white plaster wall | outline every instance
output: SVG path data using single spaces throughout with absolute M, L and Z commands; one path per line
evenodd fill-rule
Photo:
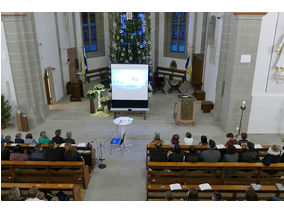
M 158 66 L 166 67 L 170 67 L 169 66 L 172 60 L 175 60 L 177 64 L 177 68 L 180 69 L 185 69 L 185 67 L 186 59 L 181 59 L 166 57 L 164 57 L 164 25 L 165 13 L 163 12 L 161 12 L 159 17 L 159 51 L 158 56 L 159 54 L 158 61 Z M 189 22 L 188 29 L 188 44 L 186 44 L 186 46 L 189 50 L 190 48 L 190 55 L 192 55 L 192 50 L 193 30 L 192 23 L 194 23 L 194 17 L 192 13 L 189 13 L 188 18 L 188 24 Z
M 16 112 L 17 101 L 16 96 L 14 84 L 11 69 L 9 57 L 6 40 L 3 22 L 1 22 L 1 95 L 2 93 L 5 97 L 5 99 L 9 100 L 10 103 L 12 107 L 12 114 L 13 116 Z
M 248 133 L 284 133 L 284 82 L 277 84 L 273 76 L 275 70 L 273 67 L 277 56 L 273 50 L 274 41 L 279 43 L 279 38 L 284 32 L 284 13 L 268 13 L 263 17 L 260 34 L 258 52 L 257 54 L 255 74 L 253 83 L 252 98 L 252 102 L 250 115 L 248 129 Z
M 201 53 L 201 47 L 202 37 L 202 33 L 203 17 L 203 12 L 197 12 L 195 17 L 196 17 L 197 21 L 196 19 L 196 33 L 195 38 L 196 38 L 194 46 L 195 53 Z
M 206 100 L 211 101 L 215 104 L 216 92 L 216 87 L 219 68 L 219 61 L 221 44 L 222 38 L 222 34 L 223 20 L 221 17 L 220 19 L 216 19 L 215 38 L 216 54 L 215 57 L 215 64 L 210 63 L 210 56 L 213 50 L 215 52 L 215 48 L 213 48 L 209 45 L 206 46 L 205 52 L 204 69 L 203 80 L 204 86 L 204 90 L 206 94 Z M 209 13 L 208 16 L 209 22 L 211 15 L 221 16 L 222 18 L 223 13 Z M 207 43 L 207 36 L 206 38 L 206 45 Z
M 53 82 L 55 94 L 55 100 L 57 101 L 61 99 L 64 95 L 61 72 L 59 54 L 58 47 L 59 45 L 57 39 L 56 30 L 55 17 L 55 13 L 49 13 L 45 12 L 43 13 L 37 12 L 39 13 L 34 13 L 35 22 L 37 38 L 39 46 L 40 64 L 41 64 L 42 78 L 43 80 L 45 69 L 50 66 L 54 68 L 53 75 Z M 44 86 L 44 79 L 43 84 Z

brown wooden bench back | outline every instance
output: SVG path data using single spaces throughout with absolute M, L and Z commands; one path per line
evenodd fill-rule
M 42 190 L 61 191 L 65 192 L 66 191 L 70 191 L 72 194 L 72 198 L 74 201 L 78 201 L 82 200 L 81 197 L 80 192 L 80 188 L 78 185 L 74 184 L 47 184 L 29 183 L 2 183 L 1 186 L 1 196 L 6 195 L 5 191 L 7 191 L 12 188 L 15 187 L 19 188 L 22 191 L 26 191 L 32 187 L 32 186 L 36 186 L 40 191 Z
M 167 184 L 178 183 L 187 185 L 190 184 L 199 184 L 203 183 L 218 184 L 224 185 L 227 184 L 248 184 L 252 183 L 265 184 L 280 183 L 284 184 L 284 179 L 280 177 L 284 175 L 284 163 L 280 163 L 272 164 L 269 167 L 265 166 L 261 163 L 249 163 L 227 162 L 208 163 L 206 162 L 191 163 L 187 162 L 147 162 L 147 184 Z M 268 174 L 267 171 L 277 171 L 277 174 Z M 164 169 L 160 172 L 159 169 Z
M 199 185 L 182 185 L 182 190 L 172 191 L 173 198 L 175 199 L 179 199 L 181 198 L 186 199 L 187 197 L 187 193 L 190 188 L 195 188 L 198 192 L 199 196 L 201 200 L 211 200 L 212 195 L 214 191 L 218 191 L 221 193 L 224 200 L 234 200 L 243 198 L 245 193 L 247 189 L 251 187 L 250 185 L 211 185 L 212 190 L 201 191 Z M 170 190 L 170 186 L 168 185 L 156 184 L 151 184 L 153 185 L 148 185 L 147 190 L 147 200 L 165 200 L 165 198 L 166 192 Z M 261 199 L 268 200 L 272 197 L 271 193 L 278 197 L 283 197 L 284 191 L 279 191 L 277 187 L 274 185 L 263 185 L 260 190 L 256 191 L 258 195 L 259 195 Z M 242 197 L 237 195 L 242 194 Z
M 156 69 L 157 72 L 165 77 L 166 75 L 169 76 L 170 79 L 173 79 L 173 77 L 178 77 L 182 79 L 182 81 L 183 83 L 186 79 L 186 72 L 187 71 L 183 70 L 172 68 L 163 67 L 157 66 Z
M 89 179 L 88 170 L 88 166 L 85 165 L 84 162 L 65 162 L 54 161 L 56 162 L 48 161 L 1 161 L 2 174 L 1 177 L 2 182 L 24 183 L 26 182 L 31 183 L 81 183 L 85 189 L 87 187 Z
M 88 82 L 90 82 L 90 78 L 97 77 L 99 76 L 102 80 L 104 77 L 104 76 L 108 75 L 109 77 L 110 73 L 110 68 L 108 67 L 101 67 L 103 68 L 99 68 L 90 70 L 89 69 L 87 75 L 85 77 Z

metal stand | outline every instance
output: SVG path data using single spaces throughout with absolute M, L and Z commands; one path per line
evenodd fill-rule
M 101 170 L 102 169 L 106 168 L 106 164 L 105 164 L 102 162 L 106 159 L 103 159 L 102 148 L 101 141 L 100 144 L 100 153 L 99 162 L 100 162 L 98 166 Z
M 240 121 L 238 129 L 238 132 L 235 136 L 235 138 L 238 138 L 240 136 L 242 124 L 243 114 L 246 108 L 245 104 L 244 106 L 243 104 L 240 108 L 241 110 L 241 114 Z
M 121 146 L 117 149 L 115 150 L 118 151 L 124 151 L 122 150 L 131 151 L 127 148 L 133 145 L 131 144 L 126 144 L 126 126 L 122 126 L 121 129 L 122 127 L 121 132 L 123 136 L 124 134 L 123 142 Z

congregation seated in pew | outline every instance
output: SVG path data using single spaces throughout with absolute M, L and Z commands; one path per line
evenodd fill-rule
M 25 150 L 20 146 L 22 145 L 16 145 L 13 150 L 10 154 L 10 160 L 13 161 L 27 161 L 29 159 L 29 155 L 25 153 Z
M 64 139 L 61 137 L 61 129 L 57 129 L 55 132 L 55 137 L 52 138 L 52 141 L 56 142 L 56 144 L 60 144 L 64 143 Z
M 42 144 L 37 144 L 35 147 L 34 151 L 33 151 L 29 157 L 29 160 L 32 161 L 44 161 L 46 160 L 45 155 L 45 154 L 41 145 Z

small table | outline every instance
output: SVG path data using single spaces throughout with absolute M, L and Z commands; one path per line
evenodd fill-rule
M 176 90 L 180 93 L 182 93 L 179 88 L 180 88 L 181 84 L 181 81 L 177 80 L 171 80 L 168 82 L 170 86 L 170 90 L 169 88 L 168 93 L 170 93 L 174 90 Z
M 116 124 L 116 125 L 121 127 L 121 138 L 126 132 L 126 127 L 132 123 L 133 122 L 133 118 L 127 117 L 119 117 L 113 120 L 114 124 Z M 118 149 L 117 150 L 117 151 L 125 149 L 124 150 L 130 151 L 130 150 L 126 148 L 130 146 L 133 144 L 128 144 L 127 146 L 126 141 L 126 136 L 124 136 L 124 140 L 121 147 Z

